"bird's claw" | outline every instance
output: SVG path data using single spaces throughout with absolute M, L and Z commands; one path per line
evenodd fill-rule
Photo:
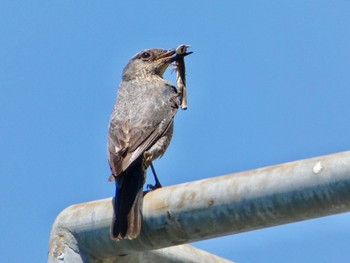
M 152 191 L 159 188 L 162 188 L 162 185 L 159 183 L 154 184 L 156 185 L 148 184 L 147 185 L 147 191 Z

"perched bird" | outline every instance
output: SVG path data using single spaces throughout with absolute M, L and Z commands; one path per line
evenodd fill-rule
M 180 104 L 176 87 L 162 77 L 164 72 L 171 63 L 193 52 L 186 52 L 178 55 L 175 50 L 149 49 L 140 52 L 133 57 L 124 69 L 118 92 L 117 100 L 111 115 L 108 134 L 108 158 L 112 175 L 111 179 L 116 181 L 116 194 L 114 200 L 114 216 L 111 228 L 111 239 L 135 239 L 139 234 L 141 229 L 143 196 L 143 186 L 145 182 L 147 168 L 151 165 L 153 160 L 162 156 L 169 145 L 172 137 L 174 117 Z M 155 188 L 161 187 L 157 178 Z

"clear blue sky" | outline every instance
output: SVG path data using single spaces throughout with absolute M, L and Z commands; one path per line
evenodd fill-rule
M 131 56 L 142 49 L 156 47 L 168 49 L 182 43 L 191 44 L 194 52 L 187 60 L 189 108 L 186 112 L 180 110 L 176 118 L 174 139 L 166 155 L 154 164 L 164 186 L 311 157 L 349 150 L 350 110 L 350 1 L 110 1 L 54 0 L 31 1 L 1 0 L 0 5 L 0 175 L 2 179 L 0 186 L 0 253 L 2 262 L 45 262 L 51 226 L 58 213 L 69 205 L 109 197 L 114 194 L 114 185 L 107 182 L 109 171 L 106 155 L 107 127 L 122 70 Z M 195 243 L 197 247 L 238 262 L 349 262 L 350 213 L 281 226 Z M 173 80 L 174 76 L 166 73 L 167 78 Z

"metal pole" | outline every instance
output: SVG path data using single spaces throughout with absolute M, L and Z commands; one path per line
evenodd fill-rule
M 144 215 L 141 235 L 136 239 L 131 241 L 127 240 L 118 242 L 112 241 L 109 237 L 109 228 L 112 217 L 112 199 L 108 199 L 72 206 L 64 210 L 56 219 L 51 235 L 51 241 L 67 232 L 74 236 L 77 244 L 77 249 L 91 255 L 95 258 L 114 258 L 122 254 L 130 254 L 136 251 L 148 251 L 205 239 L 247 231 L 339 213 L 350 211 L 350 151 L 319 157 L 223 176 L 162 188 L 149 193 L 145 196 L 143 211 Z M 50 249 L 52 256 L 55 252 L 56 242 L 51 242 Z

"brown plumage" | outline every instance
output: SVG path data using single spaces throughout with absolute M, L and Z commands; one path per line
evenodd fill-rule
M 179 106 L 179 101 L 177 91 L 174 85 L 163 79 L 163 73 L 172 62 L 190 53 L 179 55 L 173 50 L 151 49 L 139 52 L 131 59 L 123 71 L 122 81 L 119 87 L 117 101 L 111 115 L 108 136 L 108 157 L 112 175 L 116 182 L 116 195 L 114 199 L 114 217 L 111 227 L 111 237 L 118 240 L 126 238 L 133 239 L 137 237 L 141 230 L 143 194 L 143 186 L 145 182 L 146 170 L 153 160 L 162 156 L 169 145 L 173 131 L 173 120 Z

